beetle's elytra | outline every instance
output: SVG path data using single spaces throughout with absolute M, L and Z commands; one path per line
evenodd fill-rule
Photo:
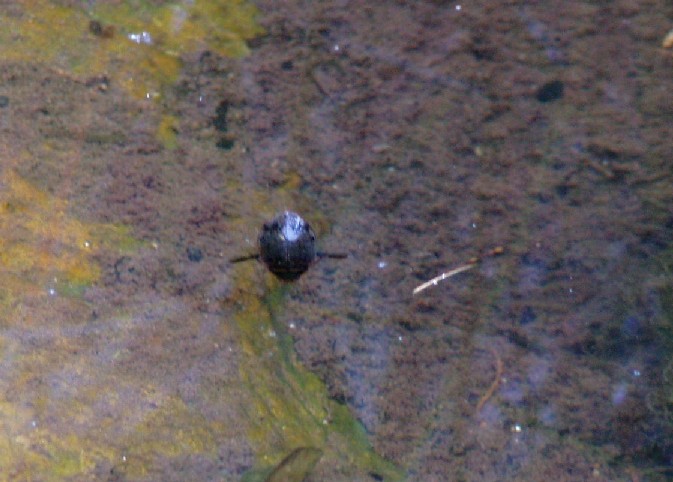
M 345 258 L 346 254 L 316 252 L 315 243 L 316 236 L 308 223 L 296 213 L 291 211 L 285 211 L 263 225 L 259 238 L 259 253 L 232 259 L 232 263 L 254 259 L 261 259 L 270 271 L 280 279 L 286 281 L 293 281 L 299 278 L 316 260 L 324 257 L 335 258 Z
M 298 279 L 310 266 L 316 260 L 315 241 L 315 235 L 309 224 L 294 212 L 287 211 L 278 215 L 271 221 L 264 224 L 259 238 L 260 258 L 271 272 L 281 279 L 291 281 Z

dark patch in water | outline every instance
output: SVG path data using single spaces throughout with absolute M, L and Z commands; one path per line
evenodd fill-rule
M 563 82 L 558 80 L 554 80 L 546 83 L 539 88 L 537 92 L 536 97 L 539 102 L 546 103 L 554 101 L 561 99 L 564 95 L 564 86 Z

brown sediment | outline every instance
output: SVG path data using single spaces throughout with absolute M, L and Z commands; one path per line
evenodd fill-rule
M 475 2 L 458 10 L 455 2 L 352 2 L 348 4 L 256 1 L 266 35 L 236 45 L 250 57 L 232 60 L 206 43 L 175 58 L 139 45 L 153 68 L 135 84 L 120 74 L 139 73 L 131 58 L 112 59 L 111 47 L 127 38 L 123 21 L 100 17 L 100 23 L 117 27 L 112 39 L 96 37 L 86 30 L 89 17 L 59 24 L 52 9 L 27 17 L 18 1 L 5 9 L 22 29 L 36 19 L 40 36 L 25 28 L 2 45 L 45 46 L 29 59 L 26 50 L 6 51 L 0 72 L 2 164 L 50 199 L 68 201 L 40 211 L 42 229 L 6 231 L 27 245 L 21 266 L 61 266 L 86 282 L 53 299 L 44 294 L 46 271 L 29 270 L 8 283 L 0 302 L 13 310 L 2 331 L 4 446 L 21 476 L 102 479 L 110 476 L 157 479 L 176 473 L 184 480 L 239 479 L 250 467 L 273 466 L 292 449 L 282 441 L 324 441 L 311 423 L 302 428 L 301 409 L 270 392 L 276 338 L 254 331 L 269 321 L 263 303 L 268 281 L 262 265 L 230 266 L 227 259 L 253 250 L 259 224 L 282 209 L 295 208 L 313 222 L 321 249 L 350 253 L 341 263 L 319 263 L 292 286 L 273 322 L 287 330 L 283 355 L 315 374 L 311 391 L 295 379 L 285 393 L 318 394 L 341 410 L 323 412 L 347 422 L 382 455 L 407 471 L 409 480 L 561 480 L 628 480 L 631 461 L 638 460 L 643 474 L 659 461 L 652 454 L 672 453 L 669 421 L 658 405 L 647 406 L 647 395 L 658 390 L 665 401 L 671 388 L 661 377 L 661 360 L 670 358 L 660 330 L 670 325 L 657 264 L 671 240 L 670 54 L 657 46 L 670 24 L 659 8 L 645 9 L 632 2 L 564 2 L 559 12 L 534 4 Z M 375 479 L 383 475 L 351 466 L 347 438 L 336 436 L 308 480 Z M 63 235 L 90 226 L 126 225 L 135 244 L 82 253 Z M 416 272 L 433 276 L 495 246 L 507 246 L 508 256 L 484 259 L 456 282 L 411 296 Z M 540 103 L 535 92 L 549 80 L 563 81 L 563 97 Z M 493 371 L 489 345 L 507 364 L 507 382 L 494 387 Z M 161 86 L 161 103 L 128 94 L 138 85 Z M 72 55 L 77 45 L 104 52 L 100 64 Z M 520 435 L 500 428 L 509 420 L 527 420 Z M 250 326 L 237 317 L 249 297 L 261 304 L 247 312 Z M 46 44 L 63 36 L 47 27 L 69 28 L 65 46 Z M 474 425 L 475 405 L 494 423 Z M 80 268 L 67 259 L 91 262 L 99 276 Z M 8 226 L 17 217 L 5 209 Z

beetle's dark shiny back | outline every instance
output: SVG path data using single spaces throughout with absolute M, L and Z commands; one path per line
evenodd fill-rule
M 260 252 L 260 257 L 270 271 L 283 280 L 290 281 L 298 279 L 310 266 L 316 260 L 315 235 L 308 223 L 303 220 L 297 213 L 287 211 L 278 215 L 271 221 L 264 224 L 259 238 Z

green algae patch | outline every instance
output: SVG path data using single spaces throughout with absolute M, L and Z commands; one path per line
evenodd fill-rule
M 346 407 L 329 398 L 326 386 L 318 377 L 306 369 L 296 360 L 291 337 L 274 316 L 281 308 L 287 287 L 267 276 L 267 293 L 261 297 L 255 294 L 254 280 L 260 279 L 252 264 L 239 267 L 237 282 L 239 303 L 242 307 L 236 317 L 244 357 L 239 365 L 241 377 L 251 396 L 245 415 L 247 420 L 249 440 L 257 452 L 257 463 L 242 479 L 247 482 L 263 481 L 282 466 L 284 458 L 295 449 L 303 447 L 321 451 L 327 463 L 345 465 L 345 471 L 356 470 L 379 474 L 384 480 L 402 480 L 401 472 L 374 452 L 360 423 L 355 420 Z
M 182 54 L 206 49 L 227 56 L 243 56 L 249 51 L 245 41 L 264 32 L 255 22 L 257 10 L 251 3 L 238 0 L 222 2 L 208 2 L 204 1 L 156 3 L 147 1 L 99 2 L 89 10 L 60 5 L 44 0 L 18 2 L 0 13 L 0 54 L 5 61 L 34 62 L 46 63 L 65 75 L 86 78 L 103 75 L 138 98 L 158 98 L 165 87 L 172 84 L 180 72 Z
M 129 1 L 112 4 L 102 1 L 92 9 L 91 14 L 94 18 L 117 27 L 128 37 L 134 33 L 148 32 L 155 43 L 164 53 L 177 56 L 182 53 L 207 48 L 221 55 L 237 57 L 246 55 L 249 51 L 245 41 L 264 32 L 255 22 L 258 12 L 255 6 L 250 2 L 239 0 L 220 1 L 216 2 L 195 0 L 191 2 L 167 2 L 160 6 L 148 1 Z
M 177 133 L 178 121 L 177 117 L 170 115 L 164 115 L 159 125 L 156 136 L 165 149 L 174 150 L 177 146 Z
M 100 269 L 94 260 L 94 255 L 103 250 L 127 250 L 139 245 L 131 237 L 126 228 L 109 224 L 85 223 L 68 216 L 68 202 L 40 190 L 8 169 L 0 180 L 3 186 L 0 196 L 0 309 L 7 309 L 30 298 L 42 298 L 57 294 L 69 296 L 79 296 L 83 289 L 95 282 L 100 277 Z
M 217 455 L 217 445 L 215 441 L 218 432 L 224 432 L 223 428 L 218 424 L 208 420 L 197 410 L 188 406 L 178 397 L 170 397 L 162 402 L 158 407 L 146 416 L 142 423 L 138 424 L 130 434 L 122 440 L 122 444 L 132 449 L 126 459 L 124 470 L 125 475 L 132 479 L 147 477 L 156 467 L 159 460 L 166 460 L 177 459 L 191 455 L 203 456 L 215 459 Z
M 72 435 L 58 437 L 35 422 L 31 411 L 3 400 L 0 404 L 0 472 L 5 476 L 11 475 L 11 480 L 32 480 L 55 481 L 70 479 L 92 471 L 99 460 L 114 458 L 112 451 L 101 448 L 95 448 L 87 441 Z

